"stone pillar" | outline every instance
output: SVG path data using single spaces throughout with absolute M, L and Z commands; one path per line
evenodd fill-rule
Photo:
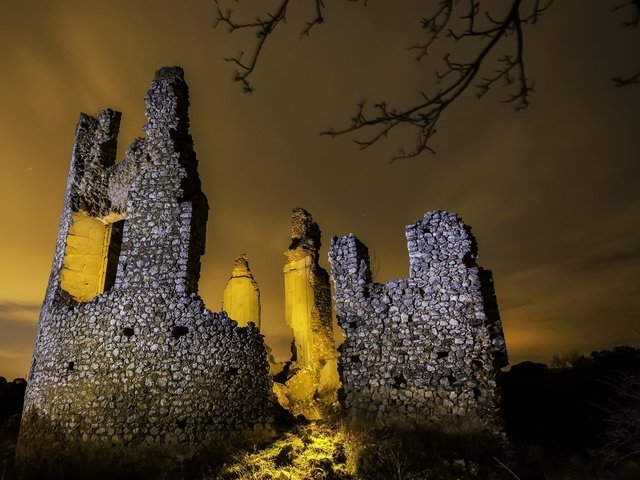
M 285 253 L 286 261 L 284 268 L 285 294 L 285 318 L 287 325 L 293 329 L 296 360 L 298 366 L 315 370 L 321 369 L 328 358 L 333 358 L 335 349 L 333 342 L 330 291 L 328 274 L 318 263 L 318 256 L 321 243 L 319 227 L 308 212 L 301 208 L 295 208 L 292 215 L 292 243 Z
M 239 326 L 247 326 L 249 322 L 253 322 L 260 329 L 260 294 L 258 285 L 251 273 L 245 253 L 235 259 L 232 275 L 224 289 L 223 298 L 222 310 L 226 311 L 229 317 L 237 322 Z
M 284 268 L 285 294 L 285 321 L 293 330 L 293 356 L 286 387 L 280 387 L 279 399 L 286 397 L 286 407 L 296 415 L 302 414 L 311 419 L 321 418 L 323 409 L 334 402 L 339 382 L 337 371 L 336 353 L 333 337 L 330 288 L 328 274 L 318 263 L 321 233 L 317 224 L 306 210 L 297 207 L 292 213 L 292 243 L 285 253 L 286 261 Z

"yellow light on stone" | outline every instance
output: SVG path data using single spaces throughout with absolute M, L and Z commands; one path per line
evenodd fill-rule
M 294 338 L 295 361 L 291 363 L 288 378 L 283 388 L 279 387 L 280 399 L 284 393 L 287 401 L 280 403 L 295 415 L 303 415 L 308 419 L 319 419 L 332 409 L 337 399 L 336 393 L 340 383 L 337 367 L 335 346 L 333 340 L 330 291 L 328 274 L 318 263 L 321 235 L 319 227 L 308 212 L 299 207 L 292 210 L 291 246 L 284 252 L 286 260 L 283 268 L 285 292 L 285 322 L 293 330 Z
M 104 282 L 107 265 L 112 225 L 104 221 L 90 216 L 83 212 L 72 212 L 72 223 L 66 240 L 65 254 L 63 260 L 63 266 L 60 272 L 60 280 L 61 288 L 70 294 L 75 300 L 83 302 L 89 300 L 104 291 Z
M 224 289 L 222 309 L 226 311 L 230 318 L 234 320 L 241 326 L 245 326 L 250 322 L 255 323 L 260 328 L 260 296 L 257 283 L 252 275 L 245 254 L 235 259 L 232 275 Z
M 310 279 L 310 269 L 312 265 L 312 258 L 304 251 L 292 251 L 288 256 L 288 260 L 284 267 L 285 299 L 285 322 L 293 330 L 296 348 L 297 364 L 302 367 L 311 366 L 311 316 L 314 303 L 314 294 Z

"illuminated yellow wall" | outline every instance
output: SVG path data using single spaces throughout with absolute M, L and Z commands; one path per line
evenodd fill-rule
M 236 259 L 231 277 L 224 290 L 222 309 L 226 311 L 230 318 L 238 322 L 239 326 L 246 326 L 249 322 L 253 322 L 260 328 L 260 300 L 258 287 L 249 269 L 246 257 L 242 256 Z
M 297 363 L 302 367 L 311 366 L 311 315 L 314 304 L 314 294 L 309 277 L 312 260 L 310 256 L 305 255 L 301 258 L 290 258 L 284 267 L 285 299 L 285 322 L 293 329 L 297 355 Z
M 62 269 L 60 273 L 60 283 L 62 288 L 78 301 L 87 301 L 103 292 L 111 232 L 111 225 L 81 212 L 72 212 L 72 223 L 67 237 Z

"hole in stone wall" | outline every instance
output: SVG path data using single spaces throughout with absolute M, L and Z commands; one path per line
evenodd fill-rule
M 232 376 L 233 376 L 237 375 L 239 371 L 238 367 L 231 367 L 228 369 L 228 373 Z
M 482 368 L 484 365 L 484 361 L 480 359 L 473 359 L 472 361 L 472 365 L 476 368 Z
M 397 375 L 396 375 L 393 380 L 393 387 L 397 389 L 401 389 L 406 388 L 406 380 L 403 374 L 401 373 Z
M 349 327 L 353 329 L 357 328 L 358 324 L 357 321 L 351 321 L 349 322 L 348 323 Z
M 477 266 L 476 259 L 476 254 L 473 252 L 468 252 L 464 255 L 463 259 L 463 263 L 466 267 L 471 268 L 472 268 Z
M 133 336 L 134 334 L 134 329 L 130 327 L 125 327 L 122 332 L 124 336 L 129 337 Z
M 349 357 L 352 363 L 360 363 L 361 361 L 361 359 L 359 355 L 352 355 Z
M 448 357 L 449 353 L 448 351 L 441 351 L 437 352 L 437 357 L 438 359 L 442 359 Z
M 474 387 L 473 390 L 474 397 L 476 400 L 480 398 L 481 395 L 481 391 L 478 387 Z
M 179 429 L 183 430 L 185 429 L 187 424 L 187 420 L 185 419 L 179 419 L 181 420 L 177 420 L 176 424 Z
M 183 326 L 174 326 L 172 329 L 171 333 L 174 339 L 175 338 L 179 338 L 187 334 L 189 330 L 188 329 L 187 327 Z
M 73 361 L 69 361 L 67 365 L 67 371 L 70 372 L 75 370 L 75 362 Z
M 450 374 L 447 378 L 448 381 L 451 386 L 457 382 L 457 378 L 452 374 Z

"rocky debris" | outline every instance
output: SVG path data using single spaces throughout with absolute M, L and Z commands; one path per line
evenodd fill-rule
M 483 270 L 474 263 L 477 253 L 474 239 L 468 227 L 454 214 L 441 211 L 431 211 L 422 220 L 406 228 L 410 262 L 410 277 L 382 284 L 372 283 L 367 248 L 353 235 L 333 239 L 329 254 L 335 288 L 335 299 L 338 322 L 346 337 L 340 348 L 341 396 L 343 406 L 351 416 L 367 418 L 382 426 L 424 427 L 453 418 L 480 419 L 481 423 L 497 430 L 498 394 L 495 381 L 496 369 L 507 365 L 505 344 L 499 317 L 491 302 L 496 302 L 490 272 Z

